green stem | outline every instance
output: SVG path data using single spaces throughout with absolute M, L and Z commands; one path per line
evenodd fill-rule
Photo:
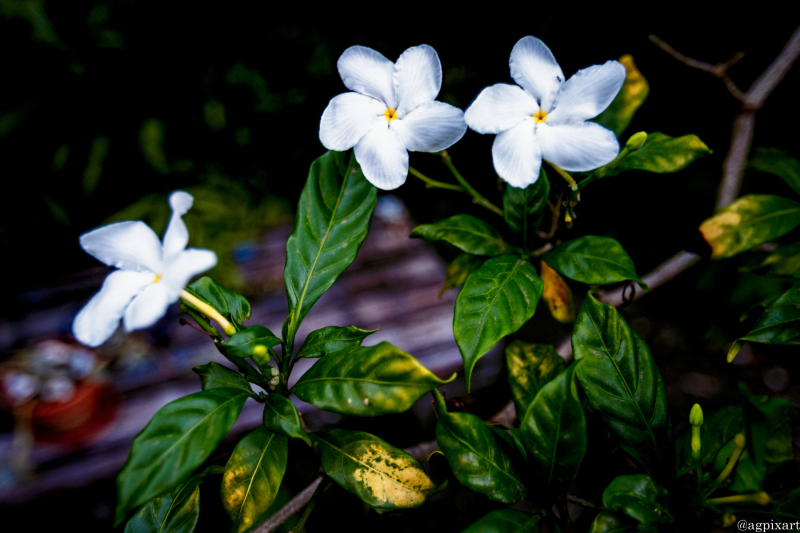
M 708 488 L 706 492 L 706 496 L 712 494 L 716 489 L 720 487 L 729 476 L 743 453 L 745 446 L 745 438 L 743 433 L 739 433 L 734 438 L 734 449 L 725 468 Z
M 409 173 L 426 183 L 426 188 L 438 188 L 445 189 L 462 192 L 465 190 L 460 186 L 439 181 L 431 179 L 412 167 L 409 167 Z
M 627 147 L 623 148 L 615 159 L 606 165 L 594 171 L 590 176 L 578 183 L 578 190 L 583 189 L 586 185 L 602 178 L 607 174 L 607 172 L 614 168 L 625 158 L 629 155 L 630 151 Z
M 185 313 L 194 320 L 197 325 L 204 331 L 215 338 L 222 339 L 222 338 L 218 331 L 208 323 L 208 321 L 199 313 L 192 308 L 182 302 L 181 301 L 180 306 L 181 311 Z
M 546 162 L 560 175 L 565 179 L 572 190 L 576 192 L 578 186 L 576 182 L 569 173 L 552 163 L 548 161 Z
M 469 193 L 473 198 L 473 202 L 503 217 L 503 211 L 484 197 L 475 189 L 471 186 L 459 172 L 454 165 L 451 158 L 446 150 L 440 153 L 444 163 L 448 168 L 467 193 Z
M 183 289 L 180 294 L 180 299 L 211 319 L 217 321 L 227 335 L 233 335 L 236 331 L 235 327 L 214 308 L 187 291 Z

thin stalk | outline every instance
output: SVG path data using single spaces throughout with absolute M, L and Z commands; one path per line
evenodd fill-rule
M 197 325 L 206 333 L 215 338 L 222 339 L 222 338 L 218 331 L 208 323 L 208 321 L 199 313 L 187 305 L 181 302 L 180 307 L 181 311 L 185 313 L 194 320 Z
M 614 168 L 625 158 L 629 155 L 630 151 L 627 147 L 624 147 L 613 161 L 606 165 L 596 170 L 588 177 L 577 184 L 577 190 L 582 190 L 586 185 L 602 178 L 607 174 L 607 172 Z
M 461 192 L 465 191 L 461 186 L 447 183 L 435 180 L 428 177 L 412 167 L 409 167 L 409 173 L 426 183 L 426 188 L 438 188 L 451 190 Z
M 450 171 L 466 192 L 470 194 L 473 198 L 473 202 L 484 207 L 498 215 L 503 216 L 503 211 L 479 193 L 475 188 L 470 185 L 455 167 L 447 151 L 440 152 L 443 161 Z
M 321 495 L 331 484 L 326 485 L 324 489 L 322 482 L 317 488 L 309 503 L 308 503 L 295 526 L 292 529 L 292 531 L 297 532 L 301 531 L 305 525 L 313 510 L 316 503 Z
M 578 185 L 571 175 L 564 170 L 552 163 L 548 161 L 547 162 L 561 177 L 565 179 L 572 190 L 576 192 Z
M 235 327 L 214 308 L 205 302 L 183 289 L 180 294 L 180 299 L 193 307 L 206 316 L 216 321 L 227 335 L 233 335 L 236 331 Z
M 706 495 L 707 496 L 713 493 L 716 489 L 720 487 L 729 476 L 743 453 L 745 446 L 745 438 L 743 433 L 739 433 L 734 438 L 734 450 L 725 468 L 708 488 Z

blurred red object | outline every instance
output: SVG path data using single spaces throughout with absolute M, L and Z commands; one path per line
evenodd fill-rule
M 37 401 L 32 411 L 31 422 L 34 435 L 37 441 L 58 444 L 76 445 L 87 441 L 114 419 L 118 411 L 120 401 L 118 392 L 108 383 L 88 381 L 77 383 L 73 397 L 64 402 Z

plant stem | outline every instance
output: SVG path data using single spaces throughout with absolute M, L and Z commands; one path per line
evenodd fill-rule
M 578 185 L 575 180 L 571 176 L 571 175 L 564 170 L 552 163 L 548 161 L 547 163 L 560 175 L 565 179 L 572 190 L 576 192 Z
M 236 331 L 235 327 L 214 308 L 201 300 L 187 291 L 183 289 L 180 294 L 180 299 L 193 307 L 203 314 L 219 323 L 223 330 L 228 335 L 233 335 Z
M 734 438 L 734 449 L 725 468 L 708 488 L 706 492 L 706 496 L 711 494 L 724 483 L 724 481 L 728 478 L 743 452 L 745 447 L 745 438 L 743 433 L 739 433 Z
M 623 159 L 629 155 L 630 151 L 627 147 L 623 147 L 623 148 L 615 159 L 611 162 L 604 166 L 599 168 L 586 178 L 577 184 L 577 190 L 582 190 L 586 185 L 604 177 L 608 171 L 616 167 Z
M 218 331 L 208 323 L 202 315 L 187 305 L 181 302 L 180 307 L 181 311 L 185 313 L 194 320 L 201 329 L 208 334 L 218 339 L 222 339 Z
M 302 530 L 310 515 L 313 510 L 316 503 L 322 493 L 330 484 L 326 485 L 325 489 L 322 488 L 323 484 L 319 484 L 312 497 L 310 501 L 304 510 L 298 521 L 292 529 L 292 531 L 298 532 Z
M 409 167 L 409 173 L 426 183 L 426 188 L 438 188 L 451 190 L 456 191 L 463 192 L 464 190 L 461 186 L 447 183 L 431 179 L 412 167 Z
M 459 172 L 454 165 L 451 158 L 446 150 L 440 152 L 440 154 L 444 163 L 448 168 L 467 193 L 469 193 L 473 198 L 473 202 L 484 207 L 498 215 L 503 216 L 503 211 L 480 194 L 475 188 L 471 186 Z

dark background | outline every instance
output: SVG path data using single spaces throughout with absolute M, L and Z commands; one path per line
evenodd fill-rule
M 2 317 L 13 318 L 37 308 L 36 289 L 56 285 L 71 274 L 96 264 L 77 244 L 77 236 L 112 217 L 141 218 L 163 224 L 153 210 L 174 188 L 198 188 L 229 208 L 215 213 L 199 244 L 218 250 L 234 236 L 248 237 L 291 215 L 312 160 L 325 151 L 318 139 L 318 119 L 330 99 L 345 90 L 335 68 L 340 52 L 354 44 L 372 47 L 393 61 L 408 47 L 427 42 L 438 51 L 445 73 L 440 99 L 465 109 L 484 86 L 509 81 L 508 58 L 515 41 L 526 35 L 538 36 L 551 48 L 567 77 L 581 68 L 629 53 L 651 85 L 650 95 L 622 139 L 639 130 L 660 131 L 673 136 L 695 133 L 715 152 L 679 173 L 663 175 L 630 172 L 595 183 L 583 192 L 574 229 L 561 235 L 564 239 L 588 233 L 616 237 L 632 257 L 641 276 L 682 248 L 706 254 L 696 228 L 711 213 L 738 103 L 711 75 L 684 66 L 647 40 L 654 33 L 688 55 L 712 63 L 723 62 L 741 50 L 749 53 L 729 74 L 745 90 L 776 56 L 797 24 L 796 14 L 761 1 L 753 11 L 719 11 L 704 17 L 687 8 L 659 3 L 615 3 L 591 12 L 571 3 L 486 4 L 479 9 L 453 5 L 449 11 L 396 5 L 393 9 L 299 6 L 290 14 L 264 2 L 195 3 L 161 2 L 49 2 L 0 0 L 0 146 L 3 192 L 0 214 L 0 272 L 4 281 Z M 738 316 L 752 304 L 784 288 L 786 284 L 737 270 L 760 260 L 753 254 L 721 262 L 706 261 L 624 311 L 627 319 L 653 331 L 651 345 L 667 382 L 673 384 L 672 410 L 686 413 L 694 399 L 676 392 L 681 376 L 691 369 L 718 377 L 729 391 L 743 377 L 759 392 L 766 390 L 759 377 L 778 364 L 796 376 L 795 349 L 758 347 L 753 365 L 725 365 L 725 345 L 746 331 Z M 794 67 L 758 113 L 754 146 L 776 147 L 798 157 L 798 67 Z M 496 204 L 501 201 L 490 153 L 493 137 L 470 132 L 448 152 L 467 179 Z M 411 176 L 397 193 L 420 224 L 465 211 L 489 219 L 494 216 L 471 205 L 458 193 L 427 189 Z M 742 191 L 792 196 L 791 190 L 775 177 L 748 171 Z M 435 155 L 413 153 L 410 163 L 434 179 L 452 179 Z M 527 336 L 557 340 L 566 329 L 547 321 L 527 327 Z M 236 274 L 219 272 L 236 284 Z M 734 398 L 718 397 L 720 406 Z

